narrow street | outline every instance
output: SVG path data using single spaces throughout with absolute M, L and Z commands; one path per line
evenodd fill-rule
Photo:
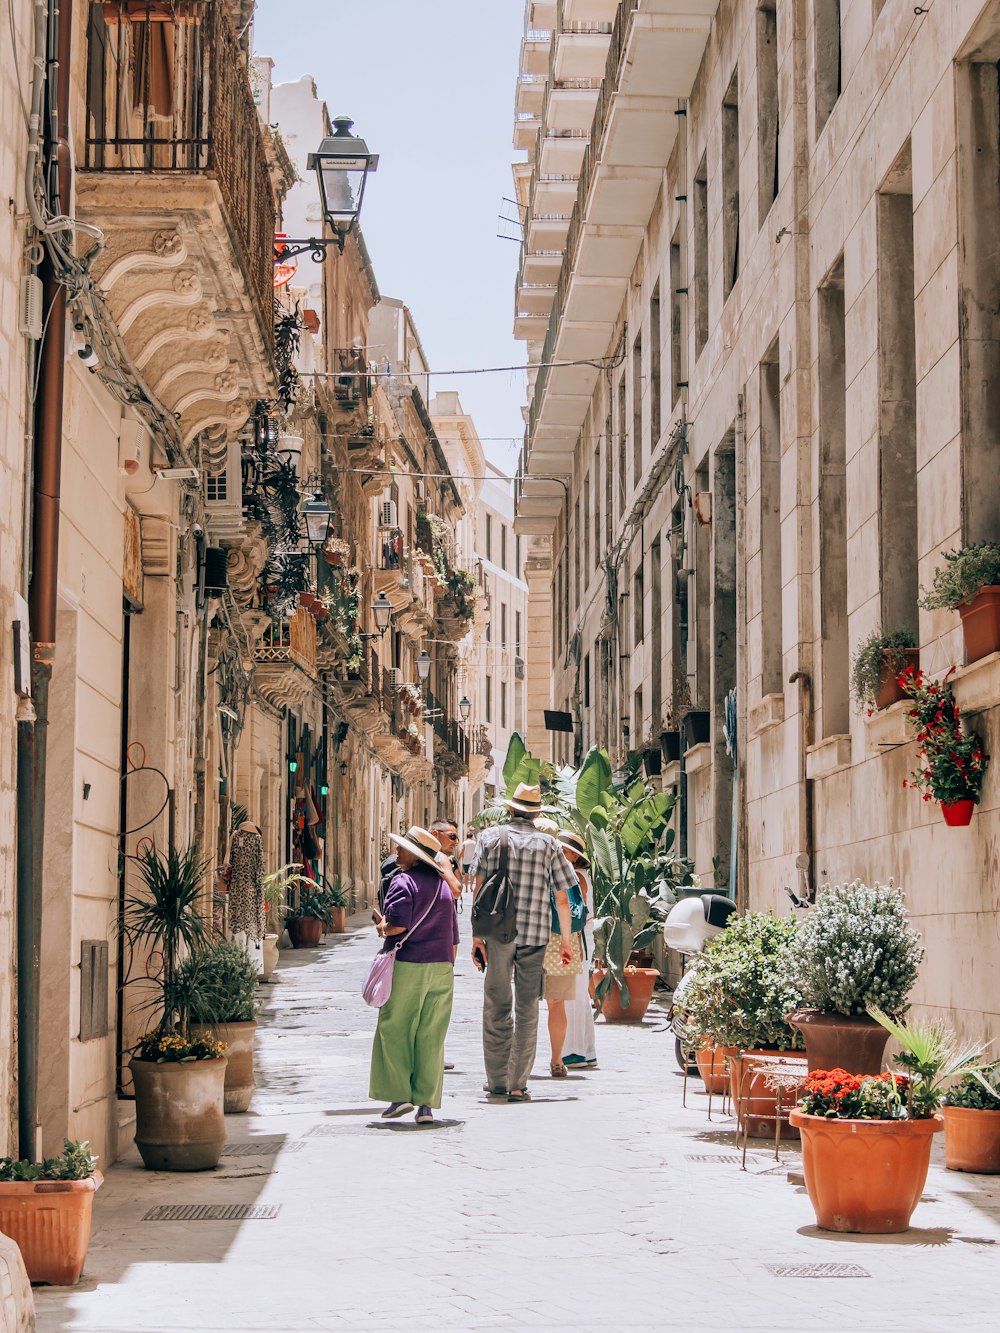
M 530 1107 L 488 1105 L 482 1095 L 479 983 L 463 943 L 448 1054 L 453 1063 L 439 1126 L 381 1125 L 367 1095 L 367 1066 L 375 1017 L 357 995 L 375 938 L 359 917 L 350 932 L 315 950 L 284 952 L 260 1020 L 257 1091 L 250 1114 L 228 1120 L 232 1140 L 218 1172 L 188 1176 L 146 1173 L 134 1154 L 111 1168 L 96 1200 L 94 1233 L 82 1282 L 74 1289 L 36 1289 L 39 1333 L 129 1333 L 443 1329 L 662 1330 L 796 1330 L 819 1321 L 828 1330 L 904 1325 L 915 1333 L 995 1330 L 996 1247 L 1000 1244 L 1000 1186 L 988 1177 L 962 1176 L 934 1164 L 911 1231 L 896 1237 L 836 1236 L 815 1231 L 808 1199 L 785 1176 L 798 1168 L 798 1149 L 785 1146 L 779 1168 L 764 1143 L 757 1143 L 741 1173 L 728 1120 L 706 1121 L 706 1098 L 692 1081 L 685 1110 L 663 1009 L 655 1003 L 641 1029 L 598 1027 L 599 1070 L 551 1082 L 541 1041 Z M 269 1214 L 248 1219 L 155 1221 L 154 1209 L 202 1205 L 251 1206 Z M 801 1265 L 832 1265 L 835 1276 L 808 1278 Z

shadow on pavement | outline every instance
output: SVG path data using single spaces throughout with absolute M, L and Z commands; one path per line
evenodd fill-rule
M 884 1235 L 835 1232 L 824 1230 L 814 1225 L 797 1228 L 797 1233 L 805 1238 L 820 1240 L 824 1242 L 838 1242 L 857 1245 L 907 1246 L 921 1248 L 943 1248 L 958 1238 L 952 1228 L 930 1228 L 912 1227 L 905 1232 Z

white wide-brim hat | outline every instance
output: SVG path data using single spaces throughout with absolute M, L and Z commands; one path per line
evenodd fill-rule
M 405 835 L 388 834 L 389 839 L 398 845 L 406 849 L 424 863 L 439 870 L 435 857 L 442 852 L 441 844 L 433 834 L 419 826 L 413 826 L 407 830 Z

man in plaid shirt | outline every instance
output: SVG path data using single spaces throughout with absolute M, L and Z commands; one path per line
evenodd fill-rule
M 576 886 L 576 876 L 555 839 L 535 828 L 533 821 L 542 811 L 540 788 L 521 784 L 508 803 L 511 817 L 508 826 L 508 873 L 516 904 L 516 938 L 508 944 L 490 940 L 473 939 L 473 953 L 488 961 L 484 989 L 483 1042 L 487 1079 L 486 1090 L 491 1096 L 514 1102 L 528 1101 L 527 1081 L 535 1059 L 539 1008 L 544 986 L 543 960 L 551 934 L 553 901 L 559 918 L 562 961 L 568 966 L 573 959 L 568 888 Z M 491 828 L 480 834 L 471 871 L 477 894 L 499 866 L 500 828 Z

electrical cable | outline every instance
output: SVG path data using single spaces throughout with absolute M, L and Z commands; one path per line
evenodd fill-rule
M 299 371 L 301 378 L 322 379 L 370 378 L 393 379 L 472 375 L 580 367 L 587 366 L 602 371 L 618 368 L 624 361 L 624 350 L 620 355 L 616 352 L 612 357 L 531 363 L 512 365 L 440 370 L 430 369 L 417 372 L 372 369 L 336 371 Z

